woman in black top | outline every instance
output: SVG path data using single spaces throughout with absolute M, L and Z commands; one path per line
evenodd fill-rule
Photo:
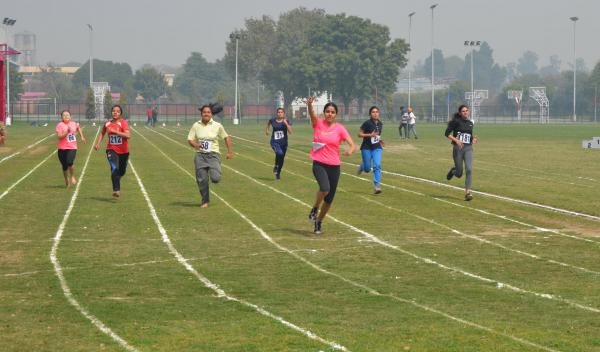
M 471 192 L 472 166 L 473 158 L 473 144 L 477 144 L 477 138 L 473 133 L 474 122 L 469 119 L 469 108 L 465 105 L 461 105 L 451 121 L 450 120 L 444 135 L 451 140 L 453 147 L 453 153 L 454 165 L 449 171 L 447 175 L 447 180 L 451 180 L 452 177 L 462 178 L 463 170 L 463 161 L 466 172 L 465 189 L 465 200 L 469 201 L 473 199 Z
M 381 171 L 382 147 L 384 143 L 381 136 L 383 125 L 380 119 L 380 112 L 378 106 L 372 106 L 369 110 L 369 114 L 370 118 L 361 125 L 358 136 L 363 139 L 361 146 L 362 163 L 358 167 L 357 173 L 360 175 L 363 172 L 368 173 L 373 168 L 374 193 L 377 194 L 381 193 L 381 189 L 380 185 L 381 179 Z

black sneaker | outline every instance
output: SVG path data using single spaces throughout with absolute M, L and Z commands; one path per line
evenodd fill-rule
M 472 192 L 469 192 L 465 194 L 465 201 L 471 201 L 473 198 L 472 194 L 470 193 Z
M 322 221 L 316 220 L 314 224 L 314 230 L 313 232 L 318 235 L 322 233 L 321 228 Z
M 455 167 L 452 167 L 449 171 L 446 176 L 447 180 L 451 180 L 454 175 Z
M 280 173 L 275 173 L 275 176 L 276 180 L 280 180 L 281 176 L 280 177 Z
M 319 208 L 312 208 L 312 209 L 308 217 L 309 221 L 314 222 L 316 222 L 317 215 L 318 209 Z

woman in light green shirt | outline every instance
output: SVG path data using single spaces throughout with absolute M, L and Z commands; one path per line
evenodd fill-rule
M 226 159 L 233 159 L 233 150 L 231 138 L 226 132 L 222 125 L 213 119 L 213 115 L 223 110 L 222 107 L 215 104 L 206 104 L 199 108 L 201 112 L 201 120 L 195 123 L 191 128 L 188 134 L 188 142 L 196 151 L 195 160 L 196 179 L 202 199 L 201 208 L 207 208 L 209 201 L 209 179 L 214 183 L 218 183 L 221 178 L 221 162 L 219 144 L 219 139 L 224 139 L 227 149 Z

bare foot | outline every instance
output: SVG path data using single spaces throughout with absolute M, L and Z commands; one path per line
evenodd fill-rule
M 76 185 L 77 183 L 77 179 L 76 181 L 75 177 L 72 177 L 71 180 L 71 185 Z
M 116 198 L 120 197 L 120 191 L 114 191 L 112 194 L 112 196 Z
M 201 203 L 201 208 L 208 208 L 208 203 L 203 203 L 202 205 Z
M 69 187 L 70 183 L 68 180 L 65 180 L 65 186 L 68 187 Z

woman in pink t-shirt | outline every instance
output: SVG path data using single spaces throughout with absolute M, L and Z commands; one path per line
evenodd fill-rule
M 57 124 L 55 129 L 58 140 L 58 157 L 62 167 L 65 183 L 66 186 L 75 185 L 77 181 L 74 176 L 74 168 L 73 166 L 77 150 L 77 140 L 76 135 L 79 134 L 84 145 L 86 141 L 81 128 L 79 124 L 71 120 L 71 116 L 68 110 L 61 111 L 61 117 L 62 121 Z
M 340 175 L 340 144 L 345 141 L 349 145 L 349 149 L 343 153 L 348 156 L 352 154 L 356 148 L 354 143 L 350 135 L 344 126 L 336 122 L 336 118 L 338 111 L 337 105 L 332 102 L 327 103 L 323 109 L 324 114 L 323 118 L 319 118 L 313 110 L 314 97 L 307 97 L 307 104 L 312 126 L 314 130 L 312 148 L 310 152 L 310 156 L 313 161 L 313 173 L 319 185 L 319 190 L 316 195 L 316 200 L 312 209 L 309 215 L 309 219 L 314 222 L 314 234 L 321 234 L 321 224 L 325 216 L 329 210 L 333 201 Z

